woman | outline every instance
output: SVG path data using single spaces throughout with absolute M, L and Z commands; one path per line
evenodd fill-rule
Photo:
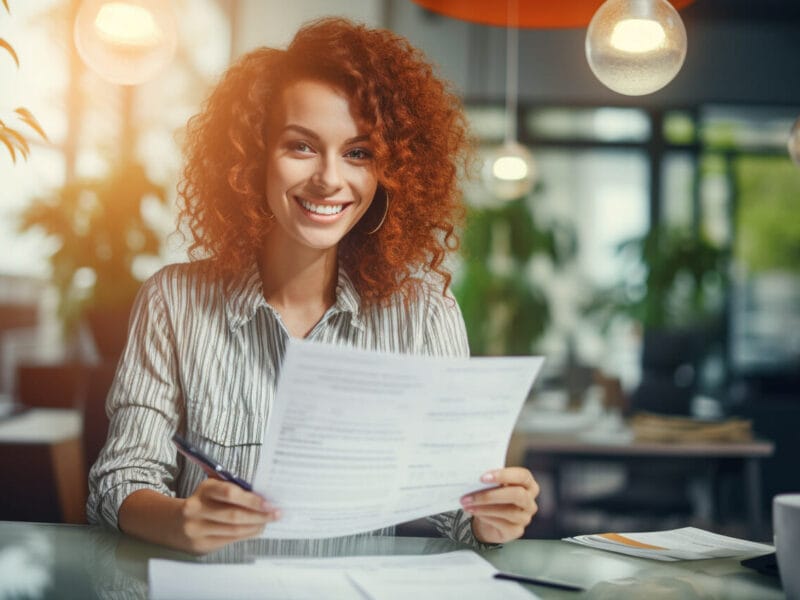
M 432 72 L 420 53 L 395 34 L 328 18 L 301 28 L 286 51 L 262 48 L 248 54 L 231 67 L 188 128 L 187 164 L 180 190 L 182 213 L 192 235 L 192 263 L 166 267 L 143 285 L 132 316 L 129 340 L 107 401 L 111 420 L 107 444 L 90 474 L 89 518 L 142 538 L 199 554 L 257 535 L 281 514 L 261 497 L 225 482 L 206 478 L 199 468 L 178 459 L 169 439 L 176 430 L 201 441 L 217 459 L 243 478 L 252 479 L 286 341 L 290 336 L 391 352 L 467 356 L 468 350 L 461 312 L 447 290 L 451 278 L 442 266 L 445 254 L 456 246 L 453 223 L 460 210 L 456 169 L 467 153 L 466 127 L 459 101 Z M 463 510 L 431 517 L 441 532 L 463 542 L 501 543 L 519 537 L 535 512 L 538 486 L 525 468 L 505 468 L 483 475 L 499 487 L 463 498 Z

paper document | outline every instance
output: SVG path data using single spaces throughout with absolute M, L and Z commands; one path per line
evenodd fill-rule
M 666 561 L 689 560 L 730 557 L 773 552 L 772 546 L 717 534 L 693 527 L 687 527 L 668 531 L 629 533 L 608 533 L 570 537 L 563 540 L 591 547 L 639 557 Z
M 265 528 L 264 537 L 301 539 L 333 537 L 365 532 L 430 515 L 459 508 L 461 495 L 492 486 L 480 482 L 479 477 L 487 470 L 503 467 L 510 436 L 522 405 L 543 361 L 541 357 L 441 358 L 378 353 L 292 339 L 288 345 L 269 418 L 253 488 L 282 510 L 282 518 Z
M 149 600 L 217 600 L 224 598 L 243 600 L 315 600 L 326 598 L 364 600 L 364 596 L 358 592 L 343 571 L 325 570 L 309 571 L 298 578 L 296 573 L 284 572 L 279 569 L 249 564 L 211 564 L 155 559 L 151 559 L 148 564 Z
M 531 600 L 539 597 L 513 582 L 493 579 L 496 568 L 473 552 L 465 550 L 445 554 L 398 557 L 393 557 L 376 568 L 364 567 L 348 571 L 348 577 L 372 600 L 406 600 L 410 598 L 434 598 L 438 600 L 484 600 L 494 598 L 506 600 Z
M 400 556 L 354 556 L 338 558 L 276 558 L 262 559 L 250 564 L 221 565 L 153 559 L 149 561 L 149 587 L 151 600 L 201 600 L 221 597 L 243 599 L 317 600 L 323 598 L 342 600 L 388 600 L 412 598 L 435 598 L 439 600 L 484 600 L 488 598 L 502 598 L 506 600 L 531 600 L 537 597 L 515 583 L 493 579 L 496 568 L 472 551 L 463 550 L 450 553 Z

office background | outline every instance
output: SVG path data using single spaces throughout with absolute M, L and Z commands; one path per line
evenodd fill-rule
M 464 183 L 469 211 L 460 255 L 453 262 L 454 288 L 465 313 L 473 354 L 545 353 L 548 364 L 523 414 L 534 435 L 599 433 L 612 440 L 628 433 L 624 419 L 640 411 L 713 420 L 748 419 L 754 436 L 774 443 L 774 453 L 760 462 L 760 539 L 769 539 L 769 499 L 776 493 L 800 489 L 792 458 L 800 451 L 796 430 L 800 425 L 800 221 L 795 216 L 800 200 L 800 167 L 790 160 L 785 142 L 800 111 L 800 5 L 792 0 L 698 0 L 681 11 L 688 37 L 687 59 L 674 81 L 654 94 L 631 98 L 611 92 L 593 77 L 584 54 L 584 29 L 522 29 L 519 38 L 518 139 L 533 153 L 537 174 L 535 187 L 521 199 L 497 201 L 475 176 Z M 47 134 L 48 142 L 26 129 L 31 155 L 14 160 L 0 147 L 0 389 L 3 405 L 76 407 L 82 417 L 84 461 L 90 463 L 103 439 L 102 399 L 112 374 L 128 300 L 140 281 L 166 262 L 185 260 L 185 244 L 173 232 L 182 127 L 229 62 L 256 45 L 285 45 L 301 22 L 334 13 L 396 31 L 424 51 L 461 94 L 482 154 L 504 139 L 506 28 L 467 23 L 431 12 L 408 0 L 306 0 L 290 3 L 267 0 L 172 0 L 179 32 L 175 58 L 155 79 L 133 87 L 109 84 L 84 65 L 73 46 L 72 26 L 79 3 L 71 0 L 10 1 L 10 14 L 0 13 L 0 36 L 14 46 L 20 67 L 5 55 L 0 63 L 1 119 L 11 124 L 16 106 L 29 109 Z M 567 463 L 555 493 L 552 475 L 543 471 L 542 515 L 528 535 L 542 537 L 621 527 L 640 529 L 692 523 L 732 534 L 747 534 L 742 473 L 723 464 L 699 470 L 605 460 Z M 63 507 L 0 503 L 0 519 L 64 520 Z

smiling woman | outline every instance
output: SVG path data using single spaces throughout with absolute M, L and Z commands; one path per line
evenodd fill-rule
M 194 232 L 194 255 L 212 257 L 220 272 L 235 273 L 260 253 L 264 236 L 272 218 L 264 199 L 267 144 L 276 143 L 275 130 L 284 126 L 285 92 L 290 83 L 305 80 L 327 84 L 351 104 L 345 112 L 369 144 L 371 167 L 380 185 L 379 200 L 362 223 L 343 239 L 338 255 L 364 302 L 386 301 L 401 288 L 412 296 L 417 284 L 411 275 L 423 267 L 439 273 L 448 284 L 450 275 L 440 268 L 446 252 L 456 246 L 454 229 L 460 214 L 457 166 L 469 157 L 466 124 L 458 97 L 435 74 L 420 52 L 391 31 L 343 26 L 341 21 L 321 21 L 300 31 L 285 51 L 263 47 L 248 54 L 229 70 L 206 104 L 205 110 L 190 122 L 186 172 L 181 192 L 184 202 L 184 216 Z M 368 235 L 385 212 L 387 216 L 379 232 Z M 385 201 L 388 196 L 391 206 L 388 210 Z
M 133 312 L 129 340 L 108 399 L 109 439 L 90 475 L 89 518 L 146 539 L 195 552 L 206 552 L 258 534 L 281 514 L 262 497 L 226 482 L 210 480 L 193 464 L 180 462 L 169 440 L 175 432 L 201 446 L 241 479 L 252 480 L 287 341 L 291 336 L 384 352 L 463 357 L 469 353 L 462 314 L 448 290 L 450 275 L 443 267 L 444 256 L 458 244 L 454 232 L 461 210 L 456 168 L 469 154 L 464 116 L 458 100 L 434 74 L 419 52 L 393 33 L 330 18 L 303 27 L 286 50 L 263 48 L 246 55 L 230 69 L 189 126 L 186 169 L 180 191 L 195 260 L 190 264 L 168 266 L 144 284 Z M 495 482 L 497 487 L 462 498 L 463 509 L 431 517 L 439 532 L 466 543 L 498 543 L 519 537 L 536 511 L 537 484 L 527 469 L 498 467 L 495 471 L 475 474 L 475 482 Z M 324 544 L 319 540 L 310 542 L 310 552 Z

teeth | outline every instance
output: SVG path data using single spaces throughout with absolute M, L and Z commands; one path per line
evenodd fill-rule
M 340 213 L 343 209 L 343 205 L 316 205 L 300 198 L 301 205 L 307 210 L 316 214 L 325 215 L 332 215 Z

